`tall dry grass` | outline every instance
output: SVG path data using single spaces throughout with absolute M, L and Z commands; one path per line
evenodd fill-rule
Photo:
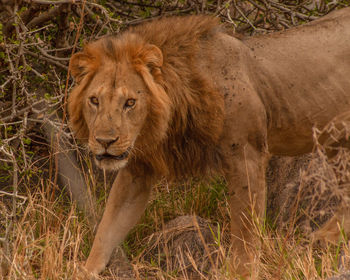
M 86 254 L 88 241 L 91 241 L 91 232 L 86 225 L 83 217 L 79 217 L 74 205 L 67 205 L 65 194 L 60 195 L 53 200 L 50 190 L 50 183 L 43 180 L 36 186 L 30 186 L 25 194 L 16 198 L 17 202 L 15 208 L 10 209 L 6 202 L 14 197 L 5 197 L 8 195 L 1 192 L 1 236 L 5 236 L 6 240 L 2 240 L 4 245 L 1 253 L 3 275 L 3 279 L 69 279 L 75 266 L 80 260 L 84 259 L 84 251 Z
M 224 182 L 215 181 L 208 184 L 197 182 L 175 186 L 159 185 L 155 188 L 152 199 L 144 216 L 123 245 L 132 266 L 118 273 L 118 267 L 112 264 L 103 275 L 103 279 L 122 279 L 121 274 L 126 279 L 231 279 L 235 277 L 229 270 L 230 255 L 229 250 L 229 214 L 226 200 Z M 1 252 L 3 279 L 69 279 L 76 268 L 87 257 L 92 241 L 93 233 L 86 220 L 77 210 L 75 206 L 67 203 L 66 193 L 57 191 L 53 199 L 52 192 L 52 184 L 42 179 L 37 186 L 28 188 L 25 194 L 21 194 L 16 197 L 15 211 L 11 208 L 13 197 L 1 192 L 1 236 L 7 236 Z M 254 272 L 258 279 L 326 279 L 340 270 L 339 262 L 346 261 L 349 251 L 348 243 L 344 240 L 335 245 L 322 246 L 312 243 L 311 239 L 298 232 L 298 227 L 293 227 L 293 231 L 289 232 L 284 229 L 274 228 L 271 224 L 255 222 L 254 233 L 258 242 L 255 249 Z M 199 214 L 213 222 L 188 223 L 192 218 L 169 227 L 166 222 L 177 216 L 186 214 Z M 200 248 L 191 245 L 196 237 Z M 201 260 L 201 254 L 208 257 Z M 180 242 L 175 242 L 180 237 Z

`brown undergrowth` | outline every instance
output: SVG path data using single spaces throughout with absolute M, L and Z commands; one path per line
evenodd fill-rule
M 117 267 L 111 266 L 104 274 L 104 279 L 121 279 L 116 274 L 139 279 L 231 279 L 228 264 L 229 257 L 228 253 L 229 243 L 227 239 L 228 220 L 225 199 L 214 210 L 221 214 L 216 216 L 211 213 L 211 221 L 218 219 L 219 223 L 210 223 L 206 220 L 183 216 L 179 219 L 166 223 L 168 219 L 194 210 L 196 203 L 203 209 L 208 205 L 193 200 L 193 189 L 185 191 L 171 190 L 165 195 L 176 199 L 176 207 L 164 198 L 164 192 L 155 192 L 151 204 L 141 222 L 135 229 L 123 246 L 132 265 L 132 269 L 128 268 L 120 274 Z M 19 196 L 16 209 L 17 219 L 13 219 L 11 211 L 1 203 L 2 229 L 10 224 L 10 228 L 4 228 L 8 231 L 10 255 L 4 254 L 6 249 L 2 248 L 2 271 L 8 279 L 69 279 L 76 265 L 86 258 L 91 242 L 92 232 L 84 218 L 78 214 L 74 206 L 68 206 L 61 195 L 53 201 L 43 181 L 37 190 L 24 197 Z M 334 245 L 315 246 L 308 237 L 300 233 L 295 225 L 289 224 L 289 228 L 294 228 L 291 233 L 280 228 L 274 229 L 267 223 L 255 225 L 255 234 L 261 245 L 256 248 L 256 255 L 260 257 L 255 262 L 255 267 L 259 273 L 259 279 L 326 279 L 341 269 L 340 262 L 347 262 L 349 249 L 345 239 Z M 216 191 L 208 187 L 207 194 Z M 192 200 L 190 207 L 188 200 Z

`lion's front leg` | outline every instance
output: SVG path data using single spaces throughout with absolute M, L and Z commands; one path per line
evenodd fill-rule
M 231 215 L 231 223 L 233 258 L 233 268 L 235 272 L 241 276 L 246 277 L 252 276 L 252 279 L 255 279 L 254 275 L 253 264 L 255 256 L 253 249 L 258 245 L 255 241 L 253 223 L 257 221 L 262 221 L 265 210 L 265 198 L 266 194 L 265 179 L 265 171 L 268 160 L 268 153 L 257 148 L 249 144 L 245 144 L 240 147 L 235 147 L 229 161 L 229 167 L 226 172 L 225 176 L 228 183 L 230 211 Z
M 129 170 L 123 168 L 119 173 L 112 186 L 103 216 L 98 228 L 93 244 L 92 248 L 86 263 L 85 268 L 89 273 L 96 275 L 102 271 L 103 271 L 109 260 L 114 248 L 122 241 L 130 230 L 137 222 L 143 213 L 147 203 L 151 187 L 151 184 L 146 175 L 138 177 L 133 176 Z

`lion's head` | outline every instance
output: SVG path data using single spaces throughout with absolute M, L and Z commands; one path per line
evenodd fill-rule
M 78 84 L 71 94 L 69 100 L 69 110 L 72 127 L 78 137 L 87 143 L 90 150 L 94 155 L 98 166 L 108 169 L 118 169 L 124 166 L 130 157 L 135 153 L 134 149 L 142 145 L 146 138 L 154 144 L 160 141 L 165 135 L 170 112 L 170 102 L 164 91 L 154 82 L 162 62 L 162 53 L 156 46 L 137 41 L 131 36 L 127 41 L 132 42 L 132 46 L 125 46 L 110 38 L 95 42 L 87 46 L 83 52 L 75 54 L 71 59 L 70 66 L 71 72 Z M 124 53 L 127 48 L 128 53 Z M 139 138 L 139 134 L 144 136 Z
M 200 40 L 210 41 L 210 35 L 217 26 L 217 21 L 209 17 L 190 17 L 185 19 L 187 23 L 181 18 L 168 19 L 167 26 L 158 25 L 156 21 L 134 28 L 118 36 L 106 37 L 87 45 L 82 52 L 75 54 L 70 60 L 70 71 L 77 84 L 68 98 L 68 108 L 71 126 L 77 137 L 87 144 L 94 155 L 98 166 L 108 169 L 118 169 L 126 165 L 133 158 L 133 162 L 142 162 L 144 166 L 149 166 L 158 173 L 176 176 L 187 173 L 193 173 L 206 169 L 217 158 L 216 144 L 220 137 L 223 124 L 224 99 L 203 74 L 202 69 L 197 67 L 195 59 L 199 49 Z

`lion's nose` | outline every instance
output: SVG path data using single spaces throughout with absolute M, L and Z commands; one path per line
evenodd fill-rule
M 119 139 L 119 137 L 113 138 L 103 138 L 95 137 L 96 141 L 100 143 L 100 144 L 106 148 L 110 146 L 112 144 L 118 141 Z

